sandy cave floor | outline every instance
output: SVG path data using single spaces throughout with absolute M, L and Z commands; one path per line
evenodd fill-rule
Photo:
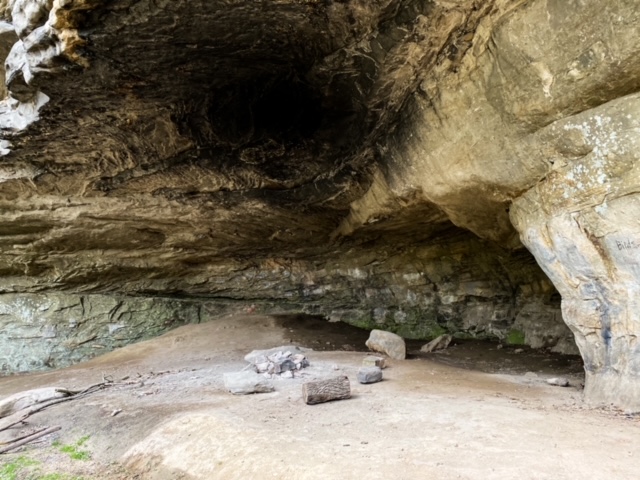
M 272 317 L 249 315 L 225 317 L 203 324 L 184 326 L 156 339 L 135 344 L 64 370 L 0 378 L 0 398 L 27 389 L 51 386 L 78 388 L 110 378 L 128 384 L 103 390 L 88 397 L 56 405 L 29 418 L 28 424 L 0 435 L 0 443 L 38 426 L 62 426 L 61 431 L 11 454 L 0 455 L 0 467 L 32 460 L 35 466 L 18 469 L 16 480 L 44 478 L 48 480 L 107 479 L 504 479 L 636 479 L 640 470 L 640 417 L 613 410 L 589 409 L 582 400 L 580 359 L 506 347 L 470 342 L 455 345 L 441 353 L 417 355 L 418 343 L 409 343 L 410 359 L 390 362 L 381 384 L 361 385 L 354 380 L 362 360 L 367 333 L 304 317 Z M 313 348 L 307 354 L 311 365 L 300 378 L 275 380 L 275 393 L 235 397 L 223 391 L 222 374 L 244 368 L 243 356 L 249 351 L 289 344 Z M 301 384 L 308 380 L 342 374 L 351 378 L 353 398 L 309 407 L 302 401 Z M 90 453 L 89 460 L 74 460 L 51 444 L 71 445 L 88 436 L 86 443 L 77 449 Z M 570 378 L 571 388 L 549 387 L 544 380 L 557 374 Z

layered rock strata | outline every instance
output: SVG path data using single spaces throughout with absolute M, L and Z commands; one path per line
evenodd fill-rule
M 571 347 L 559 306 L 585 360 L 588 399 L 640 409 L 638 353 L 635 339 L 640 329 L 635 314 L 635 188 L 636 94 L 640 86 L 640 56 L 636 50 L 640 10 L 633 0 L 364 1 L 270 0 L 255 1 L 1 0 L 0 53 L 5 56 L 5 98 L 0 107 L 3 157 L 0 161 L 0 291 L 4 293 L 5 324 L 29 323 L 13 306 L 21 298 L 73 304 L 92 295 L 112 295 L 126 302 L 167 301 L 219 305 L 221 309 L 261 308 L 266 311 L 306 311 L 372 328 L 386 328 L 409 336 L 429 338 L 445 332 L 473 336 L 485 335 L 568 351 Z M 201 313 L 178 316 L 182 321 L 200 321 Z

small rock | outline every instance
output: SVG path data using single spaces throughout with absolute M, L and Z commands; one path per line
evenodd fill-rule
M 261 362 L 263 363 L 259 363 L 255 364 L 255 368 L 256 368 L 258 373 L 263 373 L 268 371 L 271 364 L 269 363 L 271 362 Z
M 293 361 L 289 359 L 284 359 L 286 360 L 282 360 L 278 363 L 274 363 L 274 373 L 278 374 L 287 371 L 295 370 L 296 369 L 296 365 Z
M 428 353 L 433 352 L 437 350 L 446 349 L 449 345 L 452 339 L 452 336 L 448 334 L 443 334 L 445 335 L 441 335 L 430 342 L 421 347 L 421 352 Z
M 365 367 L 378 367 L 383 370 L 386 366 L 385 358 L 377 356 L 369 355 L 363 359 L 362 366 Z
M 358 371 L 357 376 L 359 383 L 364 384 L 368 384 L 380 382 L 382 379 L 382 368 L 375 366 L 370 367 L 363 367 Z
M 239 395 L 258 393 L 265 393 L 274 391 L 274 388 L 270 381 L 263 376 L 252 371 L 242 371 L 244 372 L 230 373 L 224 373 L 224 384 L 226 389 L 231 393 Z
M 295 364 L 297 370 L 308 367 L 310 365 L 308 360 L 304 355 L 300 354 L 295 354 L 297 355 L 293 355 L 291 359 Z
M 555 386 L 566 387 L 568 387 L 570 384 L 569 380 L 563 377 L 555 377 L 553 378 L 547 379 L 547 384 Z
M 366 345 L 369 349 L 386 354 L 393 359 L 402 360 L 406 358 L 406 346 L 403 338 L 391 332 L 390 332 L 375 329 L 371 331 L 370 336 L 366 343 Z
M 538 377 L 538 375 L 534 372 L 529 371 L 524 374 L 524 376 L 525 378 L 530 379 L 537 379 Z
M 514 350 L 515 355 L 516 354 L 519 354 L 524 352 L 524 349 L 520 348 L 518 348 Z

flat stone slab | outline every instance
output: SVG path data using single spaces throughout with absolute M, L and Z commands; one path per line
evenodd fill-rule
M 378 367 L 382 369 L 386 368 L 386 362 L 384 357 L 376 356 L 372 355 L 368 355 L 363 359 L 362 366 L 365 367 Z
M 274 391 L 274 388 L 270 380 L 261 375 L 251 371 L 242 371 L 244 372 L 226 373 L 223 375 L 225 388 L 232 394 L 241 395 L 257 393 L 266 393 Z
M 547 384 L 554 386 L 566 387 L 570 386 L 570 383 L 568 379 L 563 377 L 555 377 L 553 378 L 547 379 Z
M 445 335 L 441 335 L 430 342 L 421 347 L 421 352 L 428 353 L 447 348 L 452 340 L 452 336 L 448 334 L 443 334 Z
M 370 336 L 365 345 L 371 350 L 387 354 L 391 358 L 399 360 L 404 360 L 406 357 L 406 345 L 404 339 L 398 335 L 391 332 L 373 329 L 371 332 Z
M 381 381 L 383 377 L 382 368 L 375 366 L 370 367 L 363 367 L 358 371 L 357 376 L 358 382 L 362 384 L 367 384 L 376 383 Z

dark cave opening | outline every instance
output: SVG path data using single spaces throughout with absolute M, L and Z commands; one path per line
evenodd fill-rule
M 259 77 L 248 82 L 235 84 L 212 93 L 207 113 L 214 134 L 221 143 L 236 147 L 263 143 L 270 140 L 283 144 L 298 144 L 311 139 L 321 126 L 325 114 L 321 96 L 307 83 L 294 74 L 287 74 L 270 77 Z
M 559 375 L 566 375 L 581 379 L 583 375 L 583 361 L 579 355 L 558 353 L 546 348 L 533 348 L 522 345 L 510 345 L 495 339 L 473 339 L 458 335 L 454 337 L 447 348 L 427 353 L 420 349 L 430 340 L 405 339 L 407 350 L 407 359 L 415 361 L 430 361 L 457 368 L 495 374 L 522 375 L 529 373 L 529 378 Z M 286 331 L 286 336 L 290 344 L 318 351 L 345 351 L 376 355 L 380 354 L 369 350 L 365 344 L 371 331 L 339 321 L 335 322 L 329 321 L 325 316 L 290 313 L 271 315 L 276 321 L 276 325 Z

